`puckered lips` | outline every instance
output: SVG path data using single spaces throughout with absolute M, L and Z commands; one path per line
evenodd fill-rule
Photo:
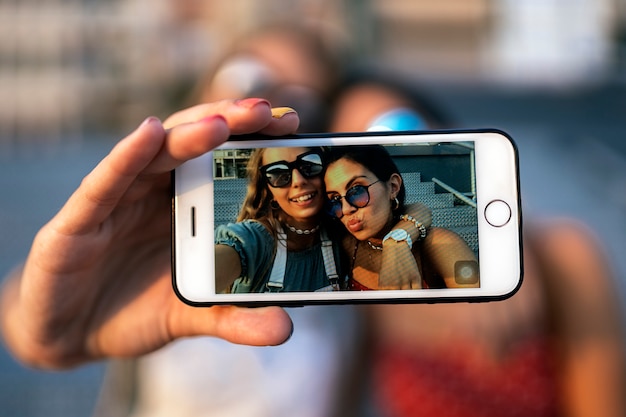
M 347 229 L 352 233 L 356 233 L 362 230 L 364 225 L 362 220 L 358 218 L 354 217 L 349 217 L 351 218 L 347 218 L 345 224 Z

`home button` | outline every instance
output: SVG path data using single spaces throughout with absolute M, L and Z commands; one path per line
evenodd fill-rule
M 501 200 L 494 200 L 489 203 L 485 209 L 485 218 L 489 224 L 495 227 L 501 227 L 506 225 L 510 221 L 512 214 L 510 207 L 507 203 Z

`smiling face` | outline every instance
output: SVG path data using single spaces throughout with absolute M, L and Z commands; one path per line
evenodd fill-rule
M 274 187 L 268 186 L 273 198 L 280 207 L 286 216 L 285 221 L 296 227 L 310 227 L 316 225 L 318 221 L 318 216 L 324 205 L 323 184 L 321 174 L 307 179 L 295 166 L 291 171 L 291 181 L 287 184 L 281 187 Z M 268 148 L 264 151 L 262 159 L 262 166 L 266 166 L 270 164 L 282 161 L 289 163 L 296 161 L 300 155 L 307 153 L 311 149 L 305 148 L 293 148 Z
M 388 181 L 381 181 L 369 170 L 362 165 L 346 158 L 342 158 L 328 165 L 325 176 L 326 195 L 331 200 L 340 198 L 342 213 L 341 221 L 349 232 L 359 240 L 364 240 L 372 238 L 382 238 L 390 226 L 393 216 L 391 206 L 399 188 L 398 184 L 399 176 L 394 174 Z M 358 208 L 352 205 L 347 201 L 346 195 L 353 186 L 368 187 L 369 201 L 366 206 Z

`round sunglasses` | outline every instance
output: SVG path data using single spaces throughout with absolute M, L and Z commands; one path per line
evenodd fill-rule
M 275 188 L 279 188 L 291 185 L 293 169 L 297 169 L 304 178 L 309 179 L 316 177 L 322 174 L 324 167 L 321 152 L 314 150 L 298 155 L 295 161 L 290 162 L 284 161 L 278 161 L 260 167 L 261 172 L 270 186 Z
M 378 180 L 368 185 L 355 185 L 349 188 L 344 196 L 336 195 L 329 198 L 326 204 L 326 212 L 331 216 L 337 219 L 343 218 L 343 207 L 341 200 L 345 198 L 346 202 L 355 208 L 364 208 L 369 204 L 370 200 L 369 187 L 382 181 Z

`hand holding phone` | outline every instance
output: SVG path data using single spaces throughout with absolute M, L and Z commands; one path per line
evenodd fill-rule
M 301 136 L 264 141 L 262 137 L 228 142 L 215 151 L 182 165 L 174 174 L 174 286 L 180 297 L 190 304 L 296 305 L 325 303 L 422 302 L 501 299 L 513 293 L 521 282 L 521 218 L 518 189 L 517 154 L 512 140 L 500 132 L 488 131 L 422 133 L 397 132 Z
M 296 112 L 281 118 L 273 116 L 268 101 L 253 99 L 241 101 L 225 101 L 193 107 L 177 113 L 163 123 L 154 118 L 149 118 L 115 147 L 82 182 L 57 215 L 39 231 L 24 265 L 3 283 L 0 299 L 0 325 L 3 340 L 16 358 L 32 366 L 58 368 L 113 356 L 122 357 L 138 356 L 159 348 L 177 338 L 198 335 L 211 335 L 239 343 L 263 345 L 282 343 L 291 333 L 291 321 L 282 309 L 246 309 L 224 306 L 208 309 L 197 309 L 180 302 L 171 288 L 170 242 L 171 197 L 169 185 L 170 171 L 185 161 L 203 154 L 225 141 L 232 134 L 244 134 L 262 130 L 268 134 L 286 134 L 295 131 L 298 121 Z

